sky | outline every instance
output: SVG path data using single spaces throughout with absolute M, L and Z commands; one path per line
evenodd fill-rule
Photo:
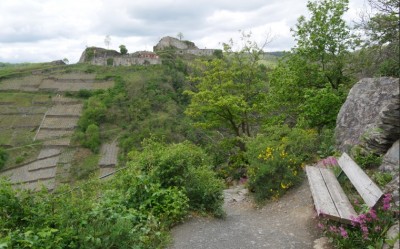
M 0 62 L 18 63 L 27 62 L 46 62 L 67 58 L 70 63 L 76 63 L 84 49 L 91 46 L 106 47 L 104 40 L 107 35 L 112 39 L 109 48 L 119 51 L 119 45 L 124 44 L 129 52 L 145 50 L 152 51 L 153 46 L 164 36 L 170 36 L 177 37 L 177 33 L 183 33 L 183 39 L 191 40 L 200 48 L 222 48 L 222 43 L 227 42 L 232 38 L 235 42 L 240 40 L 240 31 L 251 32 L 253 41 L 260 43 L 269 40 L 265 51 L 277 51 L 288 50 L 295 45 L 290 29 L 295 27 L 298 17 L 302 15 L 307 16 L 308 12 L 306 6 L 308 0 L 150 0 L 0 0 Z M 349 10 L 344 18 L 350 23 L 358 18 L 360 12 L 365 8 L 367 0 L 349 0 Z

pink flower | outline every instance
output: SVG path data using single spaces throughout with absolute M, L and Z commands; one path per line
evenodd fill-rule
M 383 204 L 383 210 L 385 211 L 389 209 L 390 209 L 391 205 L 390 202 L 392 199 L 392 198 L 391 194 L 386 194 L 384 195 Z
M 324 229 L 325 227 L 322 223 L 318 223 L 318 227 L 321 229 Z
M 331 232 L 336 233 L 338 232 L 338 230 L 336 226 L 330 226 L 329 229 Z
M 369 212 L 370 217 L 373 219 L 377 219 L 376 211 L 374 209 L 370 209 Z
M 342 227 L 339 227 L 340 233 L 343 238 L 348 238 L 348 234 L 346 230 Z
M 382 230 L 383 229 L 379 226 L 377 226 L 373 229 L 377 232 L 378 232 Z
M 352 226 L 357 226 L 359 222 L 358 223 L 358 218 L 356 217 L 351 216 L 351 218 L 350 216 Z
M 368 227 L 364 225 L 361 225 L 361 229 L 363 234 L 363 238 L 366 239 L 368 238 L 368 233 L 369 235 L 368 231 Z

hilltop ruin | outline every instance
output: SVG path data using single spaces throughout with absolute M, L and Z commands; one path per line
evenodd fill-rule
M 193 42 L 185 40 L 180 40 L 174 37 L 166 36 L 161 39 L 153 48 L 154 52 L 148 51 L 139 51 L 129 54 L 121 54 L 115 50 L 111 50 L 98 47 L 88 47 L 83 52 L 78 63 L 86 63 L 103 66 L 119 66 L 142 65 L 148 65 L 161 64 L 161 59 L 157 53 L 163 51 L 172 51 L 176 54 L 180 55 L 184 55 L 188 54 L 198 56 L 212 56 L 219 49 L 199 49 Z

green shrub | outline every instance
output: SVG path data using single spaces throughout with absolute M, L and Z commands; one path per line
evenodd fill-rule
M 255 193 L 256 200 L 261 201 L 265 199 L 276 199 L 283 195 L 288 189 L 298 183 L 301 179 L 301 175 L 302 169 L 301 164 L 294 156 L 290 155 L 282 148 L 275 148 L 267 147 L 265 150 L 260 152 L 256 159 L 252 157 L 250 160 L 250 165 L 248 171 L 248 185 L 250 190 Z
M 246 157 L 249 163 L 248 170 L 248 179 L 249 189 L 254 192 L 257 200 L 260 201 L 264 199 L 277 198 L 281 196 L 289 188 L 297 183 L 301 178 L 302 167 L 308 162 L 314 160 L 318 147 L 318 139 L 317 132 L 312 129 L 290 128 L 287 126 L 273 126 L 265 130 L 265 134 L 247 140 L 246 144 L 247 148 Z
M 90 90 L 84 89 L 80 89 L 78 92 L 78 97 L 81 98 L 87 99 L 88 98 L 92 96 L 93 94 Z
M 159 219 L 167 228 L 181 221 L 186 215 L 188 208 L 188 199 L 184 192 L 175 187 L 164 188 L 150 176 L 138 173 L 134 167 L 118 175 L 117 179 L 113 182 L 112 189 L 119 189 L 118 194 L 116 197 L 114 191 L 109 192 L 109 198 L 114 199 L 117 197 L 118 201 L 128 208 L 132 208 L 138 210 L 142 213 L 148 213 Z
M 5 165 L 6 161 L 7 161 L 9 156 L 5 149 L 1 148 L 0 149 L 0 171 Z
M 214 143 L 208 145 L 207 151 L 213 158 L 213 164 L 218 166 L 215 169 L 219 177 L 225 179 L 228 183 L 232 181 L 237 181 L 246 175 L 247 168 L 248 162 L 245 153 L 239 149 L 238 144 L 238 138 L 226 138 L 221 140 Z
M 100 123 L 105 121 L 106 115 L 106 107 L 102 101 L 96 96 L 93 96 L 88 99 L 87 103 L 85 103 L 85 107 L 81 117 L 78 122 L 78 125 L 82 131 L 86 131 L 87 127 L 91 124 L 94 124 L 99 125 Z
M 343 96 L 337 91 L 333 90 L 331 86 L 328 85 L 321 89 L 308 89 L 305 91 L 304 102 L 301 108 L 300 118 L 304 122 L 311 127 L 316 127 L 321 128 L 325 126 L 331 128 L 335 127 L 337 115 L 344 100 Z
M 100 133 L 99 128 L 98 126 L 94 124 L 90 124 L 87 128 L 85 132 L 84 140 L 82 141 L 82 145 L 87 148 L 89 148 L 92 152 L 97 153 L 98 153 L 101 144 L 100 137 Z
M 21 155 L 17 157 L 16 156 L 15 163 L 18 164 L 22 163 L 25 159 L 22 155 Z
M 393 178 L 393 176 L 388 172 L 383 172 L 377 171 L 375 172 L 374 172 L 371 178 L 381 187 L 384 188 Z
M 131 160 L 128 164 L 134 168 L 147 174 L 164 188 L 177 187 L 184 190 L 189 199 L 190 208 L 193 210 L 210 212 L 218 216 L 221 212 L 223 183 L 216 177 L 209 164 L 210 160 L 201 148 L 187 141 L 182 143 L 167 145 L 153 138 L 143 141 L 143 152 L 132 152 L 128 155 Z
M 189 199 L 189 204 L 192 209 L 200 211 L 213 213 L 217 217 L 224 217 L 224 212 L 222 208 L 223 202 L 223 195 L 221 190 L 224 188 L 223 182 L 217 178 L 214 172 L 204 167 L 198 168 L 190 168 L 189 176 L 186 182 L 185 187 L 187 195 Z
M 335 146 L 334 129 L 324 128 L 319 132 L 318 139 L 319 148 L 317 152 L 317 153 L 320 158 L 325 158 L 334 154 L 335 152 Z
M 359 146 L 354 146 L 351 151 L 351 154 L 354 159 L 354 160 L 361 168 L 366 169 L 375 168 L 381 165 L 382 161 L 382 157 L 376 154 L 367 151 L 361 147 Z

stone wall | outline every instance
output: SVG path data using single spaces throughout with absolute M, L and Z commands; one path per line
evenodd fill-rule
M 112 57 L 100 57 L 94 58 L 89 62 L 94 65 L 106 66 L 108 65 L 107 61 L 112 58 L 112 66 L 121 66 L 142 65 L 150 65 L 161 64 L 161 59 L 157 58 L 140 58 L 129 55 L 122 55 L 124 56 Z
M 121 66 L 142 65 L 148 65 L 161 64 L 161 60 L 155 53 L 146 51 L 140 51 L 130 54 L 123 55 L 114 50 L 109 50 L 101 48 L 95 47 L 91 47 L 84 50 L 80 58 L 79 63 L 89 63 L 94 65 L 107 66 L 108 64 L 107 62 L 109 59 L 112 64 L 108 66 Z M 154 56 L 154 58 L 147 58 L 151 56 Z
M 217 49 L 187 49 L 185 50 L 177 50 L 176 53 L 179 54 L 192 54 L 198 56 L 212 56 L 216 50 Z

